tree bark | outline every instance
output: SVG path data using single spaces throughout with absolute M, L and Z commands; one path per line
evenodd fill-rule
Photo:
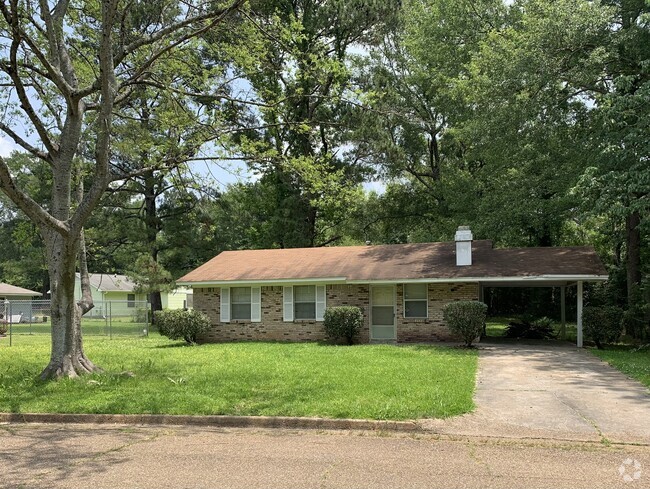
M 164 186 L 164 180 L 156 177 L 153 171 L 144 175 L 142 187 L 144 196 L 144 221 L 149 252 L 152 262 L 157 264 L 159 259 L 158 236 L 161 229 L 161 225 L 156 200 L 159 195 L 159 189 Z M 160 290 L 152 290 L 149 295 L 151 310 L 151 322 L 154 323 L 155 311 L 162 311 L 162 299 Z M 156 282 L 160 285 L 158 278 L 156 278 Z
M 65 238 L 51 229 L 43 229 L 46 246 L 50 281 L 52 294 L 51 301 L 51 321 L 52 333 L 51 355 L 49 363 L 40 375 L 41 380 L 66 377 L 75 378 L 82 374 L 102 371 L 86 357 L 83 348 L 81 329 L 82 306 L 74 298 L 76 259 L 79 252 L 80 242 L 79 237 L 69 237 Z
M 626 235 L 627 253 L 626 258 L 627 280 L 627 295 L 628 305 L 631 306 L 635 297 L 635 291 L 641 282 L 642 277 L 641 270 L 641 232 L 639 227 L 641 219 L 638 211 L 635 211 L 626 217 Z
M 150 294 L 150 298 L 152 313 L 156 311 L 158 311 L 162 310 L 162 303 L 161 292 L 159 291 L 155 291 Z M 152 323 L 153 321 L 153 315 L 152 317 Z

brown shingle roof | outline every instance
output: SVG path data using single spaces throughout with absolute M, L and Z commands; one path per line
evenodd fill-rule
M 179 283 L 194 283 L 244 281 L 270 281 L 277 280 L 338 278 L 348 281 L 362 281 L 426 279 L 495 278 L 549 276 L 606 276 L 607 272 L 592 247 L 569 247 L 493 249 L 491 241 L 474 241 L 472 246 L 473 264 L 469 266 L 456 266 L 454 242 L 366 246 L 225 251 L 180 279 Z

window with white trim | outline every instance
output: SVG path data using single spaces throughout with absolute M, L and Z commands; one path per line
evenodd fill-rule
M 428 316 L 427 305 L 428 287 L 426 283 L 424 284 L 404 284 L 404 318 L 427 318 Z
M 251 287 L 231 287 L 230 290 L 231 307 L 230 316 L 232 320 L 251 320 Z
M 127 307 L 130 308 L 135 308 L 136 295 L 134 294 L 127 294 Z
M 312 320 L 316 319 L 316 286 L 312 285 L 306 285 L 302 286 L 294 286 L 293 294 L 294 310 L 294 318 L 297 320 Z

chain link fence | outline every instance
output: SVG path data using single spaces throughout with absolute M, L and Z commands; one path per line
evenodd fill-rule
M 83 336 L 104 336 L 110 338 L 117 336 L 147 336 L 150 328 L 150 304 L 145 301 L 97 301 L 93 309 L 84 315 L 81 322 Z M 51 335 L 51 307 L 50 300 L 18 300 L 10 301 L 0 301 L 0 336 L 8 337 L 10 346 L 14 341 L 20 341 L 21 336 L 30 335 Z

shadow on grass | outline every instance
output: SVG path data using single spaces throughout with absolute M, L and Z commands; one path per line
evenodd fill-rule
M 300 341 L 278 340 L 224 340 L 222 341 L 211 341 L 199 342 L 194 345 L 190 345 L 186 343 L 182 342 L 164 345 L 155 346 L 155 348 L 172 348 L 186 346 L 198 346 L 221 345 L 245 345 L 249 344 L 258 345 L 307 345 L 330 346 L 359 346 L 368 345 L 365 343 L 361 344 L 356 342 L 354 345 L 348 345 L 344 342 L 339 343 L 329 340 Z
M 36 401 L 49 398 L 54 395 L 52 385 L 67 383 L 71 386 L 67 387 L 68 395 L 84 395 L 84 392 L 79 392 L 77 388 L 71 385 L 77 383 L 88 389 L 100 388 L 105 391 L 118 389 L 124 383 L 137 376 L 129 371 L 114 372 L 105 372 L 85 375 L 75 379 L 47 380 L 41 380 L 38 374 L 30 373 L 26 375 L 16 376 L 12 379 L 6 376 L 1 380 L 6 380 L 13 388 L 7 390 L 8 395 L 5 401 L 0 401 L 0 411 L 18 414 L 32 411 L 30 410 L 25 411 L 24 406 L 31 406 Z M 102 409 L 95 411 L 80 411 L 67 408 L 57 409 L 56 405 L 48 408 L 47 412 L 61 413 L 74 412 L 94 412 L 107 413 L 118 412 Z M 96 394 L 92 390 L 86 393 Z
M 199 347 L 202 345 L 200 344 L 189 344 L 185 342 L 180 342 L 176 343 L 161 345 L 156 345 L 151 348 L 158 349 L 181 348 L 186 347 Z M 203 343 L 206 344 L 208 343 Z
M 315 344 L 321 346 L 335 346 L 332 344 L 320 341 L 308 342 L 275 341 L 268 341 L 270 340 L 262 341 L 237 340 L 233 341 L 223 341 L 201 342 L 193 344 L 189 344 L 185 342 L 178 342 L 169 344 L 152 346 L 152 348 L 159 349 L 190 347 L 195 347 L 199 348 L 203 346 L 230 345 L 245 345 L 249 344 L 260 345 L 285 345 L 292 344 L 301 345 Z

